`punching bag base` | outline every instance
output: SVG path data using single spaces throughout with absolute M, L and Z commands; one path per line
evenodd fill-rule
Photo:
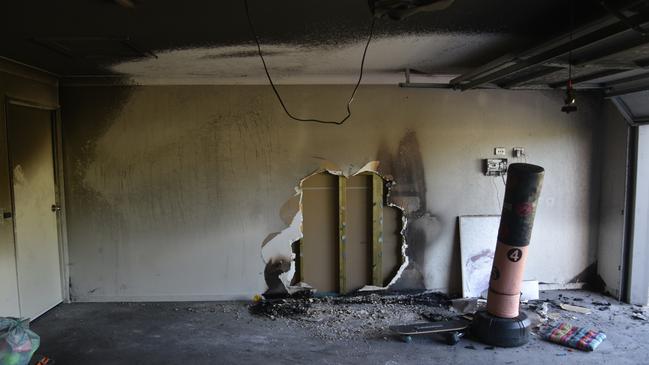
M 502 347 L 516 347 L 528 343 L 531 323 L 526 314 L 522 312 L 516 318 L 503 318 L 495 316 L 485 311 L 478 311 L 475 315 L 471 325 L 471 333 L 475 339 L 488 345 Z

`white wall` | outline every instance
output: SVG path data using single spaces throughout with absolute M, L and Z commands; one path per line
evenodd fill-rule
M 612 104 L 608 103 L 605 109 L 601 132 L 603 137 L 600 144 L 599 155 L 601 159 L 601 176 L 600 209 L 598 255 L 598 272 L 605 284 L 605 290 L 616 298 L 620 298 L 622 287 L 623 246 L 625 231 L 625 203 L 627 156 L 628 125 L 619 112 L 614 108 Z
M 636 174 L 635 179 L 635 195 L 630 256 L 629 300 L 631 304 L 645 305 L 649 305 L 649 269 L 647 263 L 649 259 L 649 170 L 649 125 L 643 125 L 638 127 L 637 144 L 637 159 L 635 170 Z
M 459 215 L 500 213 L 494 189 L 503 197 L 502 181 L 482 176 L 481 159 L 492 155 L 494 146 L 524 146 L 530 161 L 547 169 L 533 236 L 527 276 L 546 282 L 567 283 L 596 260 L 599 185 L 595 144 L 600 115 L 600 103 L 583 96 L 578 114 L 561 114 L 562 93 L 482 90 L 462 93 L 453 91 L 400 89 L 394 86 L 362 86 L 353 106 L 353 117 L 343 126 L 308 124 L 287 120 L 267 86 L 144 86 L 136 87 L 72 87 L 62 89 L 72 295 L 75 300 L 194 299 L 246 298 L 265 289 L 260 248 L 265 236 L 288 225 L 279 212 L 300 180 L 327 160 L 351 171 L 372 160 L 381 159 L 381 171 L 401 183 L 401 200 L 412 190 L 427 219 L 418 223 L 426 234 L 409 234 L 414 266 L 409 279 L 420 277 L 426 288 L 457 292 L 461 290 L 457 220 Z M 281 86 L 289 108 L 297 115 L 336 119 L 342 116 L 350 86 Z M 406 284 L 419 285 L 413 279 Z

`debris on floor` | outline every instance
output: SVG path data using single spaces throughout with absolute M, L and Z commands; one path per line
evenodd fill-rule
M 252 314 L 264 315 L 274 320 L 277 317 L 288 317 L 307 314 L 313 300 L 305 301 L 293 299 L 292 300 L 286 299 L 273 299 L 269 300 L 260 300 L 249 308 Z
M 531 307 L 533 306 L 530 306 L 530 309 L 534 309 L 535 309 L 537 314 L 538 314 L 543 318 L 547 318 L 548 314 L 549 307 L 549 303 L 548 302 L 544 302 L 539 306 L 534 306 L 534 308 Z
M 560 308 L 564 310 L 583 314 L 590 314 L 591 312 L 592 311 L 588 308 L 572 305 L 565 303 L 560 303 Z
M 600 331 L 592 330 L 581 327 L 574 326 L 567 323 L 560 323 L 555 325 L 549 326 L 541 330 L 541 337 L 549 341 L 565 346 L 585 351 L 593 351 L 606 339 L 606 335 Z
M 393 338 L 389 327 L 416 323 L 445 321 L 463 314 L 480 310 L 484 305 L 484 300 L 476 299 L 450 299 L 445 295 L 433 292 L 399 292 L 379 290 L 375 291 L 358 291 L 351 294 L 340 296 L 318 297 L 311 291 L 303 291 L 281 298 L 272 298 L 264 297 L 250 305 L 249 312 L 255 316 L 262 316 L 287 327 L 304 329 L 319 338 L 329 340 L 342 340 L 355 338 L 388 340 Z M 532 323 L 532 334 L 542 338 L 544 328 L 562 323 L 566 323 L 583 328 L 608 328 L 608 323 L 623 315 L 641 326 L 649 323 L 648 316 L 643 307 L 625 306 L 618 302 L 614 304 L 603 296 L 577 291 L 565 291 L 537 300 L 530 300 L 526 303 L 521 303 L 521 310 L 526 312 Z
M 606 301 L 595 301 L 597 300 L 593 301 L 590 303 L 594 306 L 596 306 L 599 311 L 605 311 L 610 310 L 611 306 L 611 303 Z
M 265 299 L 252 304 L 249 309 L 252 314 L 264 316 L 273 320 L 281 320 L 293 325 L 312 330 L 316 336 L 327 339 L 353 338 L 361 335 L 365 337 L 383 338 L 389 336 L 388 328 L 392 326 L 424 321 L 437 321 L 456 315 L 450 308 L 450 301 L 446 295 L 435 292 L 415 292 L 411 293 L 393 292 L 359 292 L 347 295 L 334 297 L 292 296 L 280 299 Z
M 486 306 L 486 301 L 481 299 L 475 298 L 463 298 L 461 299 L 457 299 L 451 300 L 451 305 L 453 310 L 459 314 L 474 313 L 479 309 L 479 306 Z
M 632 313 L 632 318 L 645 321 L 649 320 L 645 314 L 640 310 L 634 310 Z
M 52 359 L 45 356 L 40 356 L 32 359 L 32 360 L 30 363 L 30 365 L 55 365 L 55 361 Z M 41 358 L 37 360 L 36 361 L 37 358 Z
M 560 314 L 557 312 L 550 312 L 550 308 L 551 302 L 545 301 L 530 301 L 527 303 L 522 303 L 521 309 L 527 312 L 532 321 L 532 328 L 538 329 L 542 325 L 550 321 L 555 321 L 560 318 Z

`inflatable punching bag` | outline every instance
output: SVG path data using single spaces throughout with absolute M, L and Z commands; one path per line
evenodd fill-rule
M 506 347 L 519 346 L 528 342 L 530 322 L 526 315 L 519 311 L 520 294 L 533 224 L 537 204 L 541 189 L 545 169 L 539 166 L 523 163 L 514 163 L 508 167 L 506 188 L 497 241 L 489 286 L 487 304 L 487 310 L 476 313 L 472 326 L 472 333 L 481 341 L 490 345 Z

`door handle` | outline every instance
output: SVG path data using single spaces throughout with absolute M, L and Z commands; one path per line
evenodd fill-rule
M 61 209 L 61 207 L 55 204 L 54 203 L 51 207 L 51 211 L 54 212 L 59 212 Z
M 8 212 L 1 208 L 0 209 L 0 224 L 1 224 L 5 221 L 3 220 L 8 220 L 12 218 L 12 212 Z

